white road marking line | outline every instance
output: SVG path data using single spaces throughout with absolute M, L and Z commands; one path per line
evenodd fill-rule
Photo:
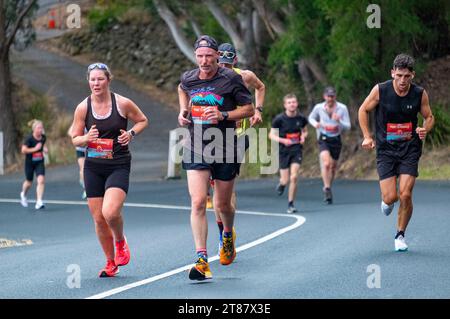
M 296 222 L 288 226 L 271 233 L 249 243 L 243 245 L 236 248 L 237 253 L 238 252 L 246 250 L 266 242 L 301 226 L 306 220 L 303 216 L 297 215 L 290 215 L 271 213 L 237 210 L 236 213 L 241 214 L 263 216 L 270 216 L 296 219 Z M 141 286 L 166 278 L 179 273 L 189 270 L 194 264 L 189 264 L 167 272 L 142 280 L 119 287 L 91 296 L 85 299 L 102 299 Z M 124 206 L 128 207 L 149 208 L 154 208 L 180 210 L 191 210 L 191 207 L 187 206 L 166 205 L 154 204 L 132 203 L 124 203 Z M 53 200 L 45 200 L 44 202 L 49 204 L 68 205 L 87 205 L 87 201 L 75 201 Z M 20 200 L 16 199 L 0 199 L 0 203 L 20 203 Z M 216 255 L 208 259 L 210 263 L 219 259 L 220 258 Z M 213 210 L 208 209 L 211 213 Z

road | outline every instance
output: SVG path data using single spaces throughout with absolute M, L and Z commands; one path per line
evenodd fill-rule
M 338 181 L 335 188 L 335 204 L 329 207 L 321 202 L 321 183 L 317 180 L 301 180 L 298 195 L 300 213 L 293 215 L 284 214 L 287 199 L 276 196 L 274 189 L 277 180 L 238 181 L 238 212 L 236 219 L 238 247 L 249 244 L 246 250 L 239 251 L 235 263 L 227 267 L 219 265 L 213 257 L 217 249 L 217 232 L 212 212 L 208 213 L 210 234 L 208 244 L 214 280 L 204 283 L 191 282 L 187 277 L 186 267 L 196 261 L 189 221 L 189 199 L 185 181 L 133 182 L 124 212 L 125 230 L 132 254 L 132 260 L 114 279 L 98 279 L 97 272 L 104 264 L 104 258 L 96 238 L 92 222 L 86 204 L 79 201 L 79 187 L 74 180 L 49 183 L 46 190 L 47 209 L 37 212 L 31 207 L 25 210 L 18 202 L 19 185 L 15 180 L 2 177 L 0 181 L 0 237 L 20 242 L 25 239 L 32 240 L 32 245 L 0 249 L 0 287 L 0 298 L 166 298 L 170 299 L 197 298 L 251 298 L 295 299 L 300 298 L 450 298 L 450 241 L 448 235 L 450 224 L 448 205 L 449 182 L 418 182 L 414 196 L 415 212 L 407 234 L 410 250 L 405 253 L 394 252 L 395 214 L 385 218 L 379 210 L 379 192 L 377 183 L 368 181 Z M 67 285 L 69 265 L 76 265 L 81 272 L 80 288 L 70 289 Z M 379 271 L 379 288 L 368 288 L 367 282 L 373 271 L 374 267 Z

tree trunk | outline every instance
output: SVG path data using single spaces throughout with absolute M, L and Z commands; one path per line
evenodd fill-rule
M 264 1 L 256 0 L 252 0 L 253 4 L 258 13 L 266 26 L 267 30 L 271 36 L 272 39 L 275 40 L 275 35 L 282 36 L 286 31 L 285 27 L 282 21 L 280 20 L 275 11 L 267 7 L 268 4 Z
M 168 7 L 164 1 L 152 0 L 160 16 L 166 23 L 169 28 L 172 35 L 177 45 L 181 51 L 191 62 L 196 63 L 193 46 L 186 38 L 183 33 L 183 31 L 178 24 L 176 16 L 173 13 Z
M 0 60 L 0 98 L 0 119 L 0 130 L 3 131 L 4 137 L 4 154 L 5 164 L 7 165 L 15 163 L 17 159 L 18 143 L 17 139 L 18 133 L 14 125 L 15 119 L 12 107 L 12 98 L 9 63 L 9 55 L 7 51 L 1 55 Z
M 215 1 L 211 0 L 203 0 L 208 9 L 213 15 L 222 28 L 229 36 L 237 52 L 240 63 L 246 66 L 251 62 L 247 53 L 248 53 L 247 45 L 244 38 L 238 29 L 238 24 L 229 17 L 219 6 Z
M 304 59 L 300 59 L 298 62 L 298 71 L 301 76 L 303 82 L 306 95 L 307 98 L 308 110 L 311 111 L 315 104 L 314 99 L 314 80 L 311 75 L 311 73 Z

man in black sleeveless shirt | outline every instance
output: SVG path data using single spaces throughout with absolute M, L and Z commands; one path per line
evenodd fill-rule
M 400 198 L 400 206 L 398 212 L 398 224 L 395 242 L 395 251 L 406 251 L 408 247 L 405 241 L 405 232 L 413 212 L 412 193 L 418 171 L 418 164 L 422 151 L 422 141 L 434 125 L 434 120 L 429 103 L 428 95 L 424 89 L 412 83 L 415 74 L 414 69 L 414 59 L 406 54 L 399 54 L 394 61 L 391 75 L 393 79 L 376 85 L 372 90 L 359 109 L 359 122 L 364 138 L 362 145 L 363 149 L 370 150 L 376 148 L 377 168 L 380 180 L 380 187 L 382 195 L 381 210 L 386 216 L 392 212 L 395 202 Z M 369 113 L 375 109 L 376 122 L 376 142 L 369 131 Z M 418 112 L 424 117 L 423 127 L 418 126 Z M 399 182 L 399 189 L 397 192 L 397 178 Z

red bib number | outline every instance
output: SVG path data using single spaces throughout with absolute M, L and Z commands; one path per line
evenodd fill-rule
M 36 153 L 32 153 L 32 161 L 41 161 L 45 158 L 44 157 L 42 152 L 34 152 Z
M 296 144 L 300 143 L 300 132 L 295 132 L 297 133 L 286 133 L 286 138 L 291 140 L 292 143 Z
M 411 140 L 412 136 L 412 123 L 410 122 L 408 123 L 387 123 L 387 138 L 386 136 L 387 141 L 393 141 L 398 142 Z
M 216 106 L 206 106 L 192 105 L 191 113 L 194 124 L 216 124 L 218 123 L 217 119 L 215 120 L 207 119 L 205 115 L 204 114 L 206 108 L 209 107 L 215 108 L 217 111 L 218 107 Z
M 87 153 L 87 157 L 96 158 L 112 159 L 113 157 L 113 139 L 105 139 L 99 138 L 94 141 L 90 142 L 88 142 Z

